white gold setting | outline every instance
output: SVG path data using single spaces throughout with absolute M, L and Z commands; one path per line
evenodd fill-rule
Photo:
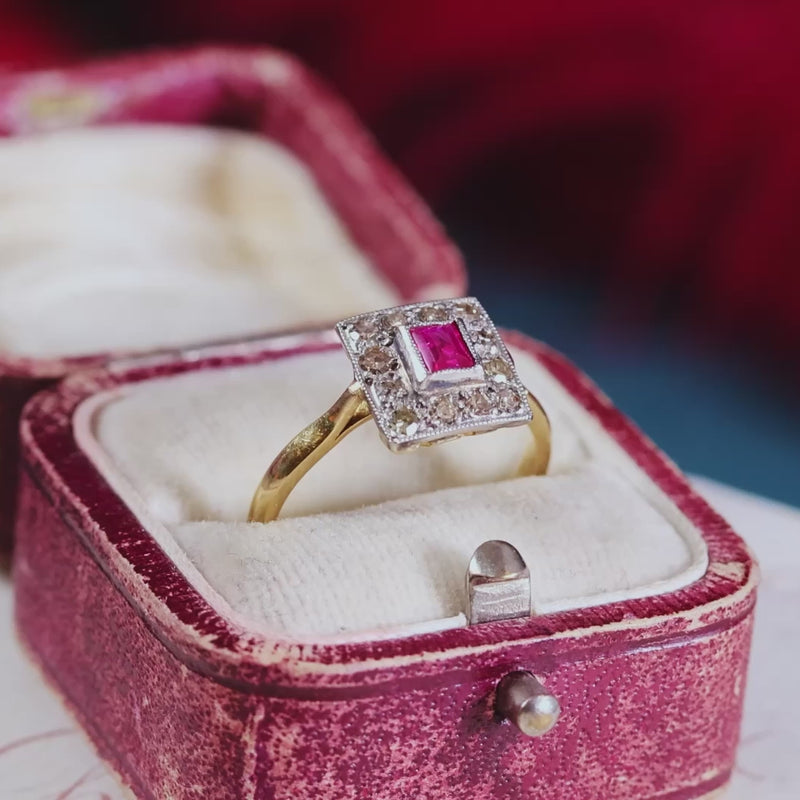
M 395 339 L 399 355 L 416 390 L 428 392 L 455 386 L 480 385 L 486 381 L 485 374 L 473 345 L 470 341 L 469 333 L 462 319 L 458 318 L 454 320 L 465 343 L 475 362 L 472 367 L 456 369 L 445 369 L 432 372 L 428 370 L 418 347 L 411 335 L 412 326 L 402 325 L 397 327 Z
M 337 330 L 353 366 L 355 378 L 361 385 L 384 441 L 392 451 L 401 451 L 471 433 L 486 432 L 502 427 L 526 424 L 532 419 L 527 390 L 520 381 L 512 358 L 485 310 L 475 298 L 466 298 L 422 302 L 354 316 L 337 323 Z M 414 337 L 443 341 L 452 348 L 433 365 L 427 362 Z M 437 358 L 428 351 L 428 360 Z

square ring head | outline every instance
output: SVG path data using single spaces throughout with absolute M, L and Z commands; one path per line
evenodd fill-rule
M 527 391 L 520 380 L 510 354 L 484 309 L 475 298 L 467 298 L 422 302 L 354 316 L 337 323 L 337 330 L 353 366 L 355 378 L 362 386 L 383 439 L 391 450 L 400 451 L 461 436 L 530 422 L 532 418 Z

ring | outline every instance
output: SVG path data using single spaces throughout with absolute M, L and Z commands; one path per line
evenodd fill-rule
M 526 423 L 532 434 L 532 443 L 518 470 L 519 474 L 544 474 L 550 456 L 550 426 L 546 414 L 534 396 L 522 384 L 512 358 L 489 316 L 474 297 L 416 303 L 349 317 L 335 326 L 353 366 L 354 380 L 330 409 L 295 436 L 275 458 L 256 489 L 250 508 L 249 522 L 270 522 L 278 516 L 290 492 L 309 469 L 350 432 L 372 417 L 388 449 L 398 453 L 470 435 Z

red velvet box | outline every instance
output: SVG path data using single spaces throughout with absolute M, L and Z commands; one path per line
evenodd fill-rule
M 438 294 L 459 294 L 465 285 L 461 259 L 427 209 L 381 154 L 348 109 L 301 65 L 285 54 L 266 50 L 248 51 L 204 49 L 189 52 L 132 57 L 59 71 L 4 76 L 0 78 L 0 136 L 25 136 L 92 126 L 149 123 L 235 128 L 260 134 L 290 150 L 306 167 L 348 234 L 399 297 L 408 301 Z M 21 408 L 33 393 L 72 371 L 104 363 L 110 358 L 171 344 L 151 341 L 146 348 L 131 346 L 110 354 L 101 336 L 90 350 L 69 356 L 31 357 L 0 348 L 0 556 L 10 550 L 16 488 L 17 432 Z M 275 328 L 276 322 L 265 312 L 254 334 Z M 290 327 L 328 321 L 307 315 L 294 318 Z M 42 313 L 37 309 L 30 314 L 34 320 Z M 200 340 L 218 338 L 211 332 Z M 73 180 L 82 180 L 79 170 Z
M 517 334 L 506 335 L 526 384 L 540 397 L 553 421 L 554 459 L 549 476 L 502 480 L 521 432 L 511 429 L 399 457 L 384 450 L 368 425 L 354 433 L 310 473 L 285 517 L 267 526 L 244 523 L 248 496 L 276 449 L 347 385 L 350 369 L 334 338 L 315 326 L 290 333 L 126 357 L 95 356 L 60 363 L 49 373 L 41 363 L 19 365 L 24 395 L 33 391 L 32 379 L 72 374 L 33 397 L 23 413 L 14 577 L 17 627 L 28 651 L 102 754 L 138 798 L 424 799 L 684 799 L 710 796 L 727 783 L 735 761 L 758 573 L 746 547 L 665 457 L 574 367 L 545 347 Z M 348 114 L 292 62 L 277 54 L 208 52 L 141 59 L 73 72 L 46 103 L 30 100 L 53 91 L 52 75 L 18 82 L 4 101 L 17 130 L 62 124 L 58 114 L 79 115 L 72 123 L 125 120 L 237 123 L 258 129 L 286 144 L 309 167 L 335 213 L 397 301 L 464 290 L 458 257 L 425 210 L 375 152 Z M 525 619 L 467 626 L 460 603 L 466 560 L 477 541 L 505 538 L 520 548 L 533 574 L 533 614 Z M 562 705 L 560 722 L 540 739 L 527 739 L 497 714 L 494 691 L 502 678 L 515 670 L 533 671 Z M 332 292 L 322 275 L 308 294 Z
M 666 459 L 573 367 L 552 352 L 520 336 L 509 337 L 518 361 L 538 370 L 537 390 L 551 379 L 581 418 L 588 438 L 615 453 L 602 456 L 647 489 L 650 500 L 698 533 L 708 552 L 698 576 L 671 590 L 659 580 L 620 601 L 586 607 L 576 599 L 523 620 L 467 626 L 452 620 L 380 631 L 269 633 L 265 620 L 215 585 L 215 565 L 236 542 L 230 537 L 203 562 L 158 533 L 163 522 L 144 488 L 129 489 L 133 469 L 108 465 L 126 457 L 114 434 L 98 445 L 104 430 L 124 429 L 115 410 L 154 391 L 147 413 L 179 414 L 185 397 L 197 404 L 197 424 L 217 425 L 204 415 L 207 380 L 230 394 L 252 370 L 285 385 L 287 375 L 308 376 L 316 359 L 332 359 L 346 373 L 346 362 L 336 346 L 280 339 L 137 366 L 85 372 L 32 399 L 22 420 L 23 459 L 15 575 L 17 624 L 25 645 L 109 762 L 139 798 L 458 798 L 691 798 L 708 796 L 728 781 L 734 765 L 753 617 L 756 571 L 746 547 Z M 308 527 L 290 530 L 291 537 L 308 537 L 302 557 L 313 576 L 306 581 L 294 562 L 280 563 L 287 545 L 282 529 L 233 523 L 237 535 L 263 542 L 270 591 L 263 611 L 267 620 L 286 594 L 305 599 L 321 581 L 334 581 L 319 602 L 346 609 L 343 597 L 365 582 L 372 607 L 382 605 L 381 588 L 403 564 L 386 551 L 415 530 L 403 528 L 404 516 L 435 526 L 439 507 L 484 492 L 471 514 L 510 483 L 440 491 L 435 509 L 424 495 L 350 512 L 365 516 L 376 553 L 373 584 L 361 568 L 341 575 L 327 548 L 345 548 L 345 563 L 359 557 L 347 511 L 302 518 Z M 527 739 L 494 713 L 494 691 L 502 677 L 518 668 L 533 671 L 562 703 L 562 720 L 541 739 Z M 561 480 L 575 505 L 594 504 L 576 494 L 572 472 L 519 480 L 541 500 Z M 501 516 L 486 537 L 502 536 L 517 544 L 525 529 Z M 553 512 L 552 525 L 563 519 L 565 539 L 578 516 L 562 506 Z M 214 462 L 221 476 L 234 469 L 241 447 Z M 445 558 L 436 548 L 423 554 L 430 582 L 438 575 L 429 560 Z M 220 535 L 211 522 L 197 521 L 202 542 Z M 383 449 L 364 436 L 363 457 Z M 544 509 L 535 535 L 549 536 Z M 349 464 L 344 451 L 332 465 L 340 472 Z M 245 554 L 240 564 L 244 577 L 254 563 Z M 134 404 L 133 437 L 143 418 Z M 322 546 L 311 537 L 322 528 Z M 243 407 L 232 400 L 231 415 Z

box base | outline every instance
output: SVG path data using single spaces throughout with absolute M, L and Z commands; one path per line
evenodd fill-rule
M 169 798 L 156 798 L 144 788 L 134 775 L 124 775 L 116 767 L 117 761 L 111 756 L 112 750 L 77 707 L 73 705 L 52 671 L 38 657 L 31 643 L 26 640 L 24 633 L 17 627 L 15 631 L 17 640 L 28 661 L 41 677 L 48 689 L 59 701 L 65 709 L 76 721 L 76 730 L 80 730 L 85 740 L 96 752 L 104 766 L 119 784 L 119 796 L 107 800 L 169 800 Z M 668 794 L 653 794 L 642 796 L 640 800 L 723 800 L 730 782 L 730 775 L 726 775 L 722 783 L 709 790 L 707 784 L 687 788 Z M 313 798 L 297 798 L 297 800 L 313 800 Z
M 14 628 L 14 636 L 27 662 L 37 673 L 47 690 L 75 722 L 75 731 L 96 754 L 106 770 L 117 781 L 119 796 L 114 798 L 107 798 L 103 794 L 103 800 L 157 800 L 137 781 L 132 779 L 136 776 L 124 774 L 116 767 L 119 761 L 110 757 L 110 746 L 105 742 L 91 722 L 71 701 L 65 688 L 58 680 L 55 673 L 40 659 L 33 646 L 26 638 L 23 630 L 15 623 Z

